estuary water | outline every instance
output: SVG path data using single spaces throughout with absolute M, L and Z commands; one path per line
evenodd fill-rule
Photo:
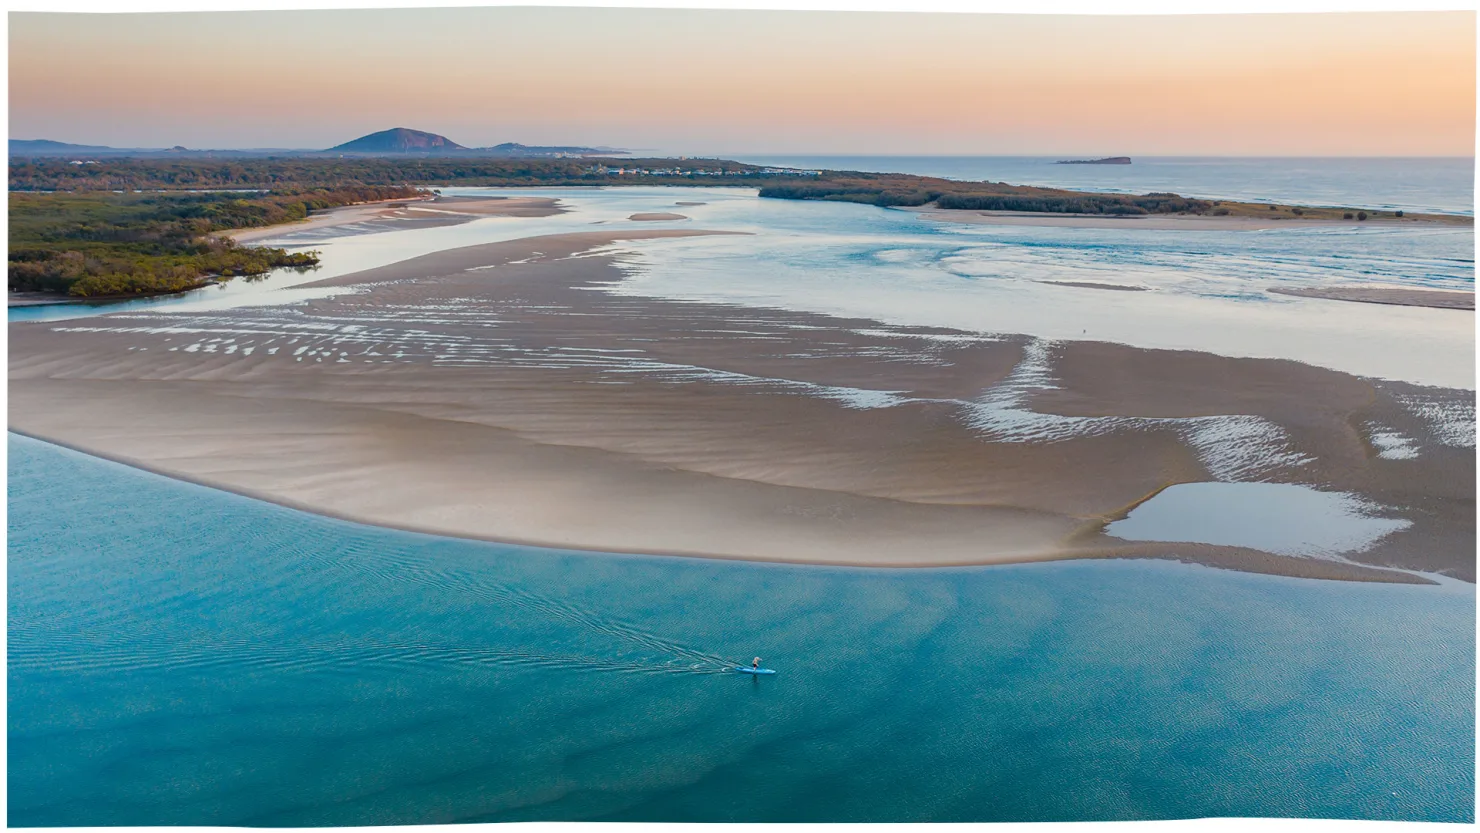
M 1160 819 L 1208 815 L 1473 820 L 1475 596 L 1473 585 L 1404 586 L 1286 579 L 1154 561 L 1078 562 L 951 570 L 836 569 L 570 552 L 435 538 L 330 520 L 161 477 L 11 434 L 9 441 L 9 824 L 21 826 L 166 825 L 355 825 L 550 819 L 702 821 L 957 821 Z M 758 654 L 779 674 L 759 681 L 725 670 Z
M 1289 359 L 1369 377 L 1451 388 L 1474 389 L 1474 314 L 1470 311 L 1375 305 L 1299 297 L 1269 291 L 1358 286 L 1474 292 L 1474 228 L 1449 226 L 1309 225 L 1257 230 L 1164 230 L 1137 227 L 1135 219 L 1110 228 L 969 225 L 934 221 L 909 211 L 850 204 L 761 199 L 753 189 L 637 187 L 604 189 L 444 189 L 451 194 L 555 197 L 567 211 L 548 218 L 487 218 L 455 226 L 369 233 L 354 227 L 292 232 L 271 243 L 321 250 L 323 267 L 313 271 L 280 270 L 257 282 L 234 282 L 177 297 L 91 307 L 67 306 L 12 309 L 9 320 L 61 320 L 122 311 L 147 319 L 155 312 L 200 312 L 248 304 L 285 304 L 350 288 L 300 289 L 297 285 L 460 246 L 567 232 L 701 227 L 746 234 L 624 241 L 609 249 L 619 255 L 626 277 L 606 292 L 806 311 L 913 326 L 945 327 L 973 333 L 1022 333 L 1050 340 L 1108 341 L 1149 348 L 1195 350 L 1229 356 Z M 627 219 L 635 213 L 680 213 L 682 220 L 644 222 Z
M 343 825 L 549 819 L 817 821 L 1111 820 L 1210 815 L 1472 820 L 1474 780 L 1475 591 L 1473 585 L 1406 586 L 1294 580 L 1155 561 L 1072 562 L 973 569 L 861 570 L 569 552 L 428 537 L 329 520 L 164 478 L 14 435 L 9 439 L 9 820 L 12 825 Z M 322 249 L 323 267 L 167 298 L 104 306 L 11 309 L 10 319 L 104 328 L 190 326 L 192 339 L 232 339 L 207 320 L 213 310 L 249 304 L 291 305 L 327 291 L 298 285 L 459 246 L 574 231 L 699 227 L 750 235 L 624 242 L 612 247 L 624 275 L 599 291 L 809 311 L 896 323 L 1292 359 L 1366 376 L 1474 389 L 1474 313 L 1295 298 L 1266 291 L 1350 284 L 1473 291 L 1473 229 L 1449 227 L 1316 226 L 1255 232 L 965 226 L 868 206 L 761 200 L 750 189 L 634 188 L 450 192 L 559 196 L 568 213 L 546 218 L 487 218 L 456 226 L 370 233 L 361 228 L 286 233 L 276 244 Z M 1127 535 L 1202 541 L 1178 526 L 1187 506 L 1146 503 Z M 1443 423 L 1450 445 L 1474 446 L 1474 406 L 1440 414 L 1417 403 L 1419 415 Z M 1437 184 L 1403 204 L 1467 213 L 1471 204 Z M 759 654 L 778 675 L 755 681 L 725 669 Z M 1320 177 L 1289 181 L 1290 201 L 1319 202 Z M 1333 548 L 1347 526 L 1290 546 Z M 680 212 L 687 220 L 634 223 L 635 212 Z M 1112 176 L 1110 169 L 1058 166 L 1080 176 Z M 1065 283 L 1126 285 L 1140 291 L 1108 291 Z

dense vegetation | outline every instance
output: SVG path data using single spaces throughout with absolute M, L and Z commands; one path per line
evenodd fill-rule
M 61 193 L 46 194 L 11 193 L 9 200 L 8 286 L 10 290 L 63 292 L 80 298 L 184 291 L 217 279 L 260 274 L 278 267 L 309 267 L 317 264 L 317 253 L 290 253 L 282 249 L 245 247 L 212 232 L 280 223 L 304 218 L 309 211 L 367 201 L 414 196 L 422 192 L 410 187 L 350 186 L 332 189 L 294 192 L 174 194 Z
M 899 175 L 843 174 L 829 175 L 814 183 L 769 185 L 760 189 L 762 197 L 856 202 L 882 206 L 920 206 L 933 202 L 938 208 L 1061 213 L 1129 215 L 1161 213 L 1207 213 L 1215 204 L 1209 201 L 1185 198 L 1169 193 L 1155 193 L 1139 196 L 1088 193 L 986 182 L 965 182 Z
M 943 209 L 1112 215 L 1187 214 L 1286 220 L 1335 220 L 1400 219 L 1470 226 L 1472 218 L 1453 215 L 1406 215 L 1401 211 L 1391 212 L 1334 207 L 1311 207 L 1190 198 L 1167 192 L 1132 195 L 1081 192 L 1030 186 L 1017 186 L 999 182 L 967 182 L 901 174 L 833 171 L 822 171 L 820 176 L 763 183 L 759 195 L 770 198 L 853 202 L 887 207 L 902 206 L 908 207 L 931 206 Z
M 608 165 L 624 170 L 649 168 L 694 173 L 744 173 L 752 176 L 762 168 L 724 160 L 559 159 L 415 159 L 351 158 L 268 158 L 243 160 L 106 158 L 79 165 L 65 159 L 11 159 L 10 184 L 11 191 L 175 190 L 248 188 L 272 190 L 412 185 L 430 187 L 439 185 L 548 186 L 673 182 L 677 176 L 602 173 Z
M 989 182 L 966 182 L 911 175 L 840 171 L 792 171 L 714 159 L 284 158 L 227 160 L 190 158 L 43 159 L 11 159 L 9 285 L 12 290 L 62 291 L 87 297 L 180 291 L 222 277 L 259 274 L 278 266 L 310 266 L 318 261 L 313 253 L 290 254 L 282 250 L 239 247 L 211 232 L 297 220 L 312 210 L 374 200 L 408 197 L 438 185 L 506 186 L 693 185 L 760 186 L 761 197 L 855 202 L 879 206 L 934 206 L 944 209 L 1119 215 L 1186 213 L 1285 219 L 1366 219 L 1370 214 L 1352 209 L 1299 207 L 1193 199 L 1167 193 L 1125 195 L 1081 192 Z M 1422 215 L 1406 219 L 1469 224 L 1469 218 Z M 1402 213 L 1371 212 L 1372 217 L 1402 218 Z

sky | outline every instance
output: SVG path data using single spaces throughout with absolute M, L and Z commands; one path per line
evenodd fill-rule
M 141 14 L 10 14 L 10 137 L 126 147 L 323 148 L 393 126 L 437 132 L 469 147 L 501 143 L 600 145 L 674 154 L 1253 155 L 1327 156 L 1472 155 L 1475 145 L 1475 12 L 1115 16 L 510 7 Z

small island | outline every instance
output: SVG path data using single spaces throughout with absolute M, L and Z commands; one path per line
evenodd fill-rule
M 1128 165 L 1132 164 L 1131 158 L 1122 156 L 1089 160 L 1060 160 L 1054 164 L 1095 165 Z

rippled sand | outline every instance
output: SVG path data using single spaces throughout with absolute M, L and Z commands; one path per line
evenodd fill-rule
M 598 549 L 837 564 L 916 566 L 1112 556 L 1167 557 L 1264 572 L 1393 581 L 1423 580 L 1363 564 L 1445 572 L 1474 580 L 1473 393 L 1365 380 L 1297 363 L 898 326 L 805 313 L 644 298 L 601 291 L 622 279 L 620 239 L 718 233 L 694 229 L 556 235 L 449 250 L 321 282 L 344 292 L 298 305 L 198 312 L 118 314 L 78 321 L 11 325 L 11 428 L 189 479 L 336 516 L 446 534 Z M 1298 481 L 1359 494 L 1411 526 L 1343 559 L 1294 558 L 1235 547 L 1125 542 L 1105 535 L 1102 528 L 1169 485 L 1204 480 Z

